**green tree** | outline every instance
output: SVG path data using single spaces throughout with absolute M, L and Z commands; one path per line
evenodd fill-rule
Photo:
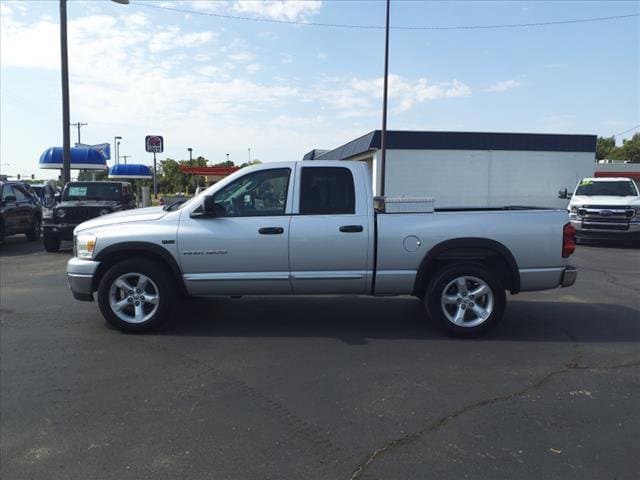
M 263 162 L 259 161 L 261 160 L 255 159 L 248 162 L 246 162 L 240 165 L 240 168 L 243 168 L 248 166 L 260 164 Z
M 596 154 L 596 159 L 599 160 L 610 158 L 610 153 L 616 148 L 615 139 L 614 137 L 597 137 Z
M 622 153 L 622 157 L 626 160 L 633 163 L 640 163 L 640 132 L 635 134 L 634 134 L 632 138 L 628 140 L 624 140 L 622 147 L 620 149 Z
M 88 170 L 82 170 L 78 176 L 78 181 L 92 181 L 95 173 L 95 181 L 104 181 L 108 180 L 108 171 L 105 170 L 96 172 Z

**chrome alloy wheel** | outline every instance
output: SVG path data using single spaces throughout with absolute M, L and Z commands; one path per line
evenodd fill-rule
M 492 290 L 486 282 L 479 278 L 471 276 L 463 276 L 455 279 L 448 283 L 444 289 L 441 298 L 441 308 L 447 319 L 454 324 L 463 327 L 474 327 L 480 325 L 489 318 L 493 311 L 494 305 L 494 298 Z
M 152 318 L 158 309 L 159 299 L 159 290 L 156 284 L 148 277 L 139 273 L 127 273 L 118 277 L 111 285 L 109 293 L 109 304 L 114 314 L 121 320 L 128 323 L 142 323 Z

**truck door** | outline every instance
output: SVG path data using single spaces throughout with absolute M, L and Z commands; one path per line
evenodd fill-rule
M 353 173 L 349 168 L 344 167 L 308 166 L 304 163 L 297 166 L 299 183 L 297 205 L 291 220 L 289 253 L 292 289 L 294 293 L 336 293 L 361 294 L 365 293 L 369 274 L 368 265 L 370 226 L 370 220 L 364 198 L 357 202 Z
M 273 168 L 250 172 L 225 186 L 214 194 L 214 200 L 221 208 L 221 215 L 213 218 L 181 216 L 178 238 L 178 249 L 186 285 L 191 294 L 218 294 L 228 295 L 239 294 L 290 294 L 288 249 L 290 213 L 291 209 L 290 191 L 292 187 L 290 168 Z
M 20 206 L 19 206 L 11 185 L 4 185 L 2 189 L 1 197 L 3 205 L 4 215 L 4 226 L 6 234 L 10 234 L 20 230 L 22 221 L 20 210 Z

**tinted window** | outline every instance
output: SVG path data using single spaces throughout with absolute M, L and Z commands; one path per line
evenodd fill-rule
M 602 181 L 582 180 L 576 191 L 575 195 L 596 196 L 633 196 L 637 195 L 635 188 L 631 181 Z
M 97 183 L 88 182 L 84 183 L 71 183 L 64 189 L 63 200 L 106 200 L 119 201 L 121 198 L 121 184 L 117 183 Z
M 214 194 L 214 201 L 224 207 L 227 216 L 271 216 L 284 215 L 286 204 L 290 173 L 290 168 L 264 170 L 248 174 L 234 181 Z
M 10 185 L 6 185 L 3 187 L 2 194 L 2 200 L 4 200 L 8 197 L 10 196 L 14 196 L 13 190 L 12 189 Z
M 27 200 L 29 200 L 29 196 L 19 187 L 15 186 L 13 186 L 13 193 L 16 198 L 17 201 L 19 202 Z
M 353 177 L 350 169 L 338 167 L 302 167 L 301 185 L 300 214 L 312 215 L 317 214 L 355 214 L 355 195 Z

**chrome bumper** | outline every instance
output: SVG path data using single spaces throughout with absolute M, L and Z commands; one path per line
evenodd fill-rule
M 100 263 L 95 261 L 79 259 L 74 257 L 67 262 L 67 274 L 69 286 L 75 299 L 86 301 L 93 301 L 93 277 Z
M 568 287 L 573 285 L 576 281 L 578 272 L 576 268 L 571 266 L 567 266 L 564 270 L 562 274 L 560 286 L 563 287 Z

